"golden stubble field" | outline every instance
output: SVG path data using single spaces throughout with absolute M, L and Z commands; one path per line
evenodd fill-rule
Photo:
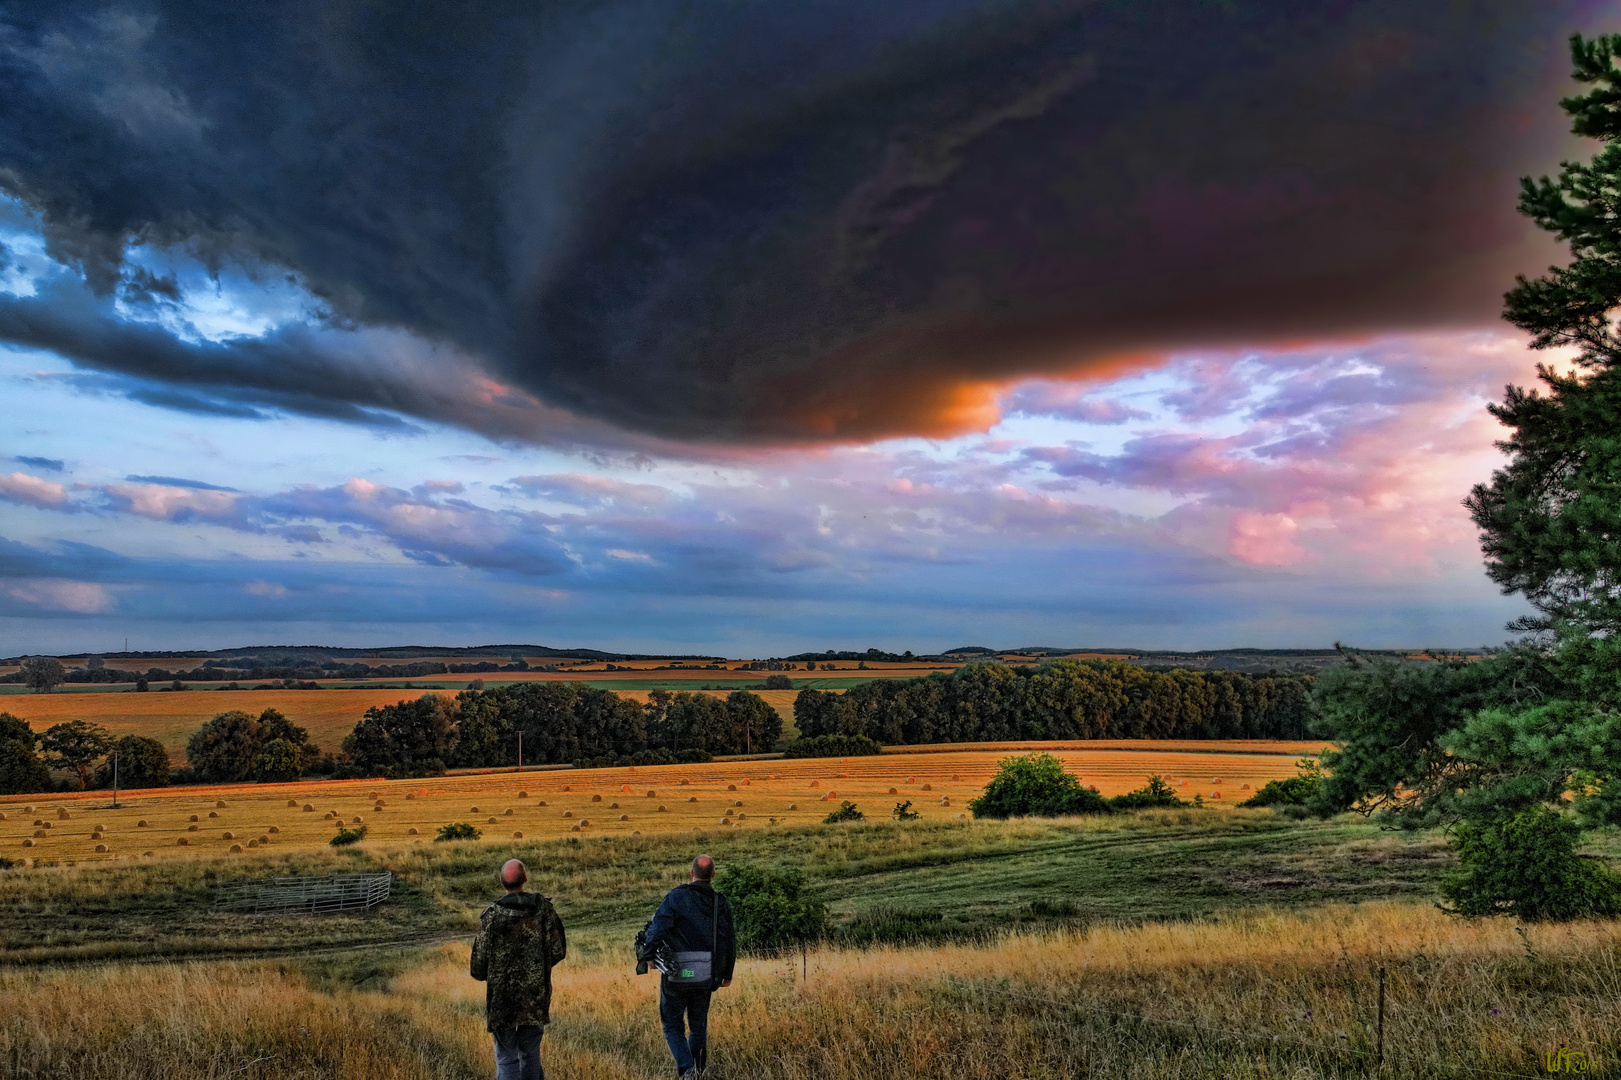
M 897 802 L 908 801 L 924 819 L 951 819 L 967 813 L 966 802 L 981 791 L 1010 749 L 982 749 L 855 758 L 750 761 L 592 770 L 558 769 L 464 775 L 407 781 L 361 780 L 157 789 L 124 793 L 116 810 L 107 791 L 0 799 L 0 856 L 57 863 L 149 858 L 251 859 L 257 852 L 324 846 L 340 826 L 367 826 L 367 840 L 403 844 L 431 842 L 441 825 L 471 823 L 489 839 L 550 838 L 574 834 L 657 833 L 815 823 L 848 799 L 872 819 L 885 819 Z M 1186 798 L 1200 793 L 1210 804 L 1232 805 L 1269 780 L 1294 775 L 1294 758 L 1286 754 L 1185 749 L 1182 743 L 1155 749 L 1124 750 L 1073 748 L 1053 751 L 1086 783 L 1111 796 L 1139 787 L 1150 774 L 1166 775 Z

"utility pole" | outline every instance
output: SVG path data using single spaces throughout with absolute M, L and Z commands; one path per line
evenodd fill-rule
M 114 752 L 113 757 L 114 772 L 113 777 L 113 799 L 112 808 L 116 809 L 120 808 L 118 801 L 119 773 L 119 754 Z

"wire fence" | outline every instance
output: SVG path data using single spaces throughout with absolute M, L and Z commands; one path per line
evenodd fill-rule
M 217 887 L 214 909 L 258 913 L 291 912 L 322 913 L 349 910 L 366 910 L 389 899 L 393 872 L 385 871 L 377 874 L 335 874 L 324 877 L 285 877 L 224 883 Z

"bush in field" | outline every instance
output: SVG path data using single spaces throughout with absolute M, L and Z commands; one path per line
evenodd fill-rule
M 1249 799 L 1237 804 L 1242 807 L 1305 806 L 1318 796 L 1323 778 L 1320 765 L 1315 759 L 1305 758 L 1296 762 L 1298 774 L 1293 777 L 1268 782 Z
M 1484 823 L 1462 822 L 1456 828 L 1451 842 L 1462 866 L 1443 880 L 1440 890 L 1456 914 L 1474 917 L 1509 913 L 1525 921 L 1564 920 L 1621 913 L 1621 882 L 1597 860 L 1576 856 L 1575 849 L 1582 831 L 1579 825 L 1559 812 L 1543 806 L 1534 807 Z
M 802 871 L 792 866 L 765 868 L 744 865 L 724 870 L 716 881 L 716 889 L 730 899 L 739 950 L 754 952 L 771 952 L 822 939 L 828 933 L 829 923 L 826 903 L 807 888 Z
M 897 803 L 891 813 L 897 820 L 902 822 L 919 819 L 921 815 L 917 811 L 911 810 L 912 804 L 911 800 Z
M 865 820 L 864 813 L 857 809 L 853 802 L 845 801 L 839 808 L 833 811 L 826 816 L 823 823 L 828 824 Z
M 320 748 L 309 742 L 307 730 L 293 724 L 277 709 L 267 708 L 257 716 L 238 710 L 218 714 L 192 734 L 187 744 L 188 766 L 203 780 L 213 782 L 240 782 L 255 778 L 264 750 L 271 742 L 282 740 L 296 748 L 300 772 L 320 757 Z
M 330 846 L 347 846 L 358 842 L 366 836 L 369 827 L 364 824 L 355 829 L 341 828 L 329 842 Z
M 1110 806 L 1098 793 L 1081 785 L 1078 777 L 1065 771 L 1062 762 L 1050 753 L 1035 753 L 1024 756 L 1005 758 L 999 764 L 999 770 L 980 796 L 967 804 L 975 818 L 1005 818 L 1017 816 L 1052 816 L 1109 812 Z
M 869 756 L 881 753 L 882 747 L 878 742 L 864 735 L 839 735 L 835 734 L 801 738 L 788 746 L 783 755 L 790 758 L 842 757 L 851 756 Z
M 442 775 L 451 756 L 455 740 L 456 709 L 447 698 L 429 693 L 415 700 L 368 708 L 363 718 L 343 741 L 342 747 L 346 760 L 344 772 L 353 776 L 381 776 L 396 778 Z
M 435 842 L 445 842 L 463 840 L 478 839 L 482 833 L 472 825 L 465 823 L 453 823 L 441 827 L 436 835 Z
M 793 682 L 789 676 L 782 674 L 771 674 L 766 677 L 762 685 L 762 689 L 773 690 L 786 690 L 793 689 Z
M 9 713 L 0 712 L 0 794 L 24 794 L 51 791 L 54 787 L 49 770 L 36 752 L 37 737 L 25 721 Z
M 1130 810 L 1179 807 L 1183 804 L 1169 784 L 1158 774 L 1149 777 L 1144 787 L 1125 794 L 1112 797 L 1108 801 L 1110 807 L 1116 810 Z

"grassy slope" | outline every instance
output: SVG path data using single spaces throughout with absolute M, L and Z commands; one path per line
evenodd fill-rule
M 212 859 L 52 867 L 0 874 L 0 963 L 118 955 L 253 954 L 367 943 L 435 940 L 468 932 L 492 893 L 492 869 L 514 854 L 529 862 L 537 889 L 551 896 L 581 944 L 624 940 L 649 916 L 663 892 L 683 879 L 685 862 L 700 848 L 726 864 L 745 861 L 798 864 L 827 895 L 839 920 L 883 924 L 894 915 L 938 914 L 924 933 L 974 937 L 1014 925 L 1194 917 L 1218 910 L 1429 893 L 1448 857 L 1434 837 L 1408 839 L 1386 835 L 1359 821 L 1297 824 L 1264 812 L 1188 810 L 1047 822 L 944 822 L 797 827 L 656 836 L 620 836 L 453 844 L 276 853 L 254 864 L 254 874 L 315 873 L 388 867 L 397 873 L 396 900 L 368 916 L 308 918 L 222 915 L 211 910 Z

